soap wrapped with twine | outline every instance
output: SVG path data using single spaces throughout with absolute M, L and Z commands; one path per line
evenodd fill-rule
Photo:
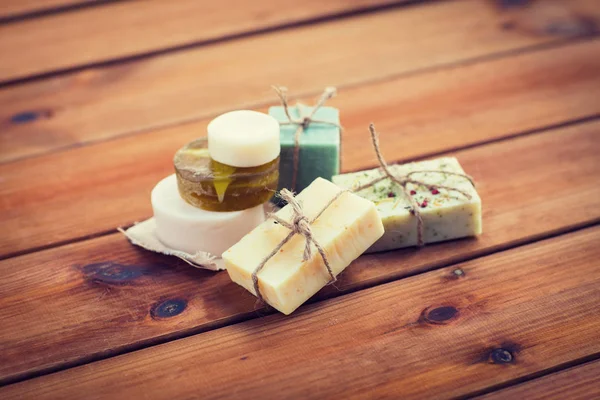
M 296 102 L 296 107 L 300 116 L 299 118 L 293 118 L 290 113 L 287 95 L 288 88 L 280 86 L 272 86 L 278 96 L 288 121 L 278 121 L 281 126 L 292 125 L 297 126 L 294 136 L 293 167 L 291 190 L 296 190 L 299 167 L 300 167 L 300 140 L 301 136 L 309 127 L 312 123 L 324 124 L 336 127 L 341 130 L 342 126 L 335 122 L 315 119 L 315 115 L 320 108 L 324 106 L 326 102 L 337 94 L 337 89 L 334 87 L 326 87 L 316 103 L 312 107 L 310 114 L 304 115 L 303 104 Z
M 312 245 L 314 244 L 323 261 L 330 278 L 328 284 L 336 283 L 336 278 L 332 270 L 325 251 L 313 236 L 311 226 L 323 213 L 332 204 L 343 194 L 349 190 L 341 190 L 318 212 L 314 218 L 310 219 L 304 214 L 301 203 L 297 200 L 292 192 L 287 189 L 282 189 L 279 195 L 292 209 L 292 218 L 290 223 L 274 214 L 270 214 L 269 218 L 273 219 L 278 223 L 290 230 L 289 234 L 264 258 L 254 270 L 252 274 L 252 280 L 255 293 L 260 302 L 267 303 L 260 292 L 258 274 L 264 267 L 269 260 L 295 235 L 302 235 L 305 239 L 305 246 L 302 260 L 305 262 L 311 259 L 313 254 Z
M 422 216 L 419 210 L 419 205 L 412 195 L 407 187 L 408 183 L 423 186 L 430 190 L 437 189 L 442 189 L 459 193 L 470 200 L 473 197 L 468 193 L 460 189 L 448 186 L 437 184 L 429 184 L 412 176 L 425 173 L 434 173 L 458 176 L 468 180 L 474 187 L 475 185 L 473 178 L 466 174 L 459 173 L 442 170 L 420 170 L 412 171 L 405 175 L 394 174 L 391 169 L 383 157 L 379 143 L 378 134 L 375 129 L 374 124 L 370 124 L 369 129 L 374 150 L 378 160 L 383 175 L 355 188 L 352 189 L 353 192 L 359 192 L 387 179 L 401 187 L 403 193 L 409 202 L 411 208 L 411 212 L 417 219 L 417 245 L 420 247 L 424 246 L 424 225 Z

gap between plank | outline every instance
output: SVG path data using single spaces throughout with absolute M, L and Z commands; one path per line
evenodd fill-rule
M 550 49 L 559 48 L 582 42 L 595 40 L 600 37 L 600 33 L 589 36 L 558 40 L 553 42 L 504 51 L 456 61 L 385 76 L 358 82 L 337 86 L 338 89 L 351 89 L 381 83 L 392 80 L 402 79 L 443 70 L 450 70 L 466 66 L 474 65 L 528 53 L 535 53 Z M 206 115 L 202 115 L 181 119 L 175 122 L 157 124 L 151 127 L 138 130 L 133 130 L 105 138 L 94 139 L 54 148 L 49 150 L 4 161 L 0 161 L 1 165 L 37 157 L 66 151 L 94 144 L 107 142 L 130 136 L 139 135 L 162 129 L 171 128 L 195 122 L 219 115 L 211 113 Z M 238 105 L 239 108 L 254 109 L 264 107 L 273 104 L 275 100 L 267 101 L 252 102 Z M 300 98 L 319 95 L 321 91 L 296 92 L 290 99 L 290 101 Z M 487 141 L 469 145 L 463 148 L 469 148 L 488 143 Z M 516 133 L 508 137 L 514 138 L 524 133 Z M 442 154 L 448 152 L 444 150 L 443 152 L 429 154 L 428 157 L 434 154 Z M 536 130 L 545 130 L 549 127 L 541 127 Z M 451 150 L 463 149 L 461 147 L 456 147 Z M 4 85 L 0 81 L 0 90 Z M 596 118 L 596 114 L 588 118 Z M 502 137 L 494 140 L 502 140 Z M 441 1 L 439 0 L 427 0 L 431 1 Z
M 471 399 L 491 393 L 514 386 L 531 381 L 574 367 L 581 366 L 584 364 L 600 359 L 600 353 L 596 353 L 564 363 L 527 375 L 496 385 L 459 397 L 456 400 Z
M 0 256 L 0 261 L 33 253 L 40 251 L 48 250 L 53 248 L 85 241 L 88 240 L 105 236 L 118 232 L 116 228 L 114 229 L 101 231 L 90 234 L 72 238 L 67 240 L 60 241 L 45 245 L 39 246 L 29 249 L 10 253 Z M 120 228 L 127 228 L 133 225 L 125 225 Z
M 65 12 L 77 11 L 83 9 L 106 5 L 107 4 L 128 1 L 130 0 L 96 0 L 92 2 L 86 1 L 78 3 L 70 4 L 39 9 L 32 11 L 27 11 L 18 13 L 4 17 L 0 17 L 0 24 L 6 24 L 15 23 L 30 19 L 49 16 Z
M 270 315 L 275 313 L 275 309 L 261 309 L 227 318 L 205 325 L 200 328 L 193 328 L 173 334 L 164 335 L 141 341 L 135 344 L 119 349 L 92 354 L 76 361 L 67 362 L 59 366 L 50 367 L 4 380 L 0 380 L 0 387 L 32 379 L 110 358 L 181 339 Z M 392 282 L 445 268 L 453 265 L 470 261 L 500 252 L 509 250 L 547 240 L 593 227 L 600 224 L 600 218 L 591 221 L 564 228 L 496 246 L 488 249 L 475 252 L 463 257 L 459 256 L 438 265 L 407 273 L 394 275 L 381 279 L 363 283 L 342 292 L 335 292 L 325 297 L 309 299 L 305 304 L 312 304 L 336 298 Z M 570 362 L 541 371 L 548 373 L 571 366 Z M 528 375 L 532 380 L 538 377 L 537 373 Z M 495 390 L 505 388 L 500 384 L 492 389 Z M 469 395 L 473 396 L 483 393 L 478 392 Z M 512 384 L 522 383 L 517 379 Z
M 190 50 L 197 47 L 208 46 L 270 33 L 277 31 L 281 31 L 328 22 L 334 20 L 384 12 L 391 9 L 408 7 L 428 3 L 439 2 L 444 0 L 399 0 L 395 3 L 367 6 L 347 11 L 342 11 L 288 23 L 282 23 L 253 30 L 232 33 L 216 38 L 201 40 L 155 50 L 148 51 L 98 62 L 94 62 L 55 70 L 0 82 L 0 88 L 18 85 L 77 72 L 90 68 L 100 68 L 140 61 L 182 51 Z M 126 0 L 103 0 L 102 4 L 114 1 L 128 1 Z
M 478 147 L 510 140 L 522 137 L 530 136 L 543 133 L 545 132 L 591 122 L 600 118 L 600 113 L 596 113 L 585 117 L 564 121 L 557 123 L 524 131 L 512 133 L 505 136 L 483 140 L 479 142 L 469 144 L 462 146 L 451 147 L 444 150 L 421 154 L 417 157 L 411 158 L 398 159 L 392 163 L 404 163 L 416 161 L 420 161 L 431 158 L 441 157 L 450 153 L 471 149 Z M 358 170 L 349 170 L 345 172 L 355 172 L 369 168 L 369 167 Z M 374 168 L 378 165 L 373 164 L 372 168 Z

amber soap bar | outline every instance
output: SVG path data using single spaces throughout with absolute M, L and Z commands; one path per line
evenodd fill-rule
M 374 203 L 351 193 L 346 192 L 333 202 L 311 225 L 313 236 L 324 249 L 334 274 L 339 274 L 354 260 L 383 235 L 383 225 Z M 303 236 L 296 234 L 269 260 L 258 274 L 259 289 L 266 302 L 284 314 L 290 314 L 303 303 L 329 282 L 330 276 L 319 253 L 313 244 L 313 254 L 309 260 L 303 262 L 303 254 L 306 240 Z M 223 259 L 231 279 L 255 295 L 252 277 L 253 272 L 261 262 L 291 231 L 270 218 L 242 238 L 239 242 L 223 253 Z M 318 178 L 296 197 L 303 207 L 304 214 L 310 219 L 314 218 L 323 207 L 342 190 L 327 180 Z M 277 212 L 277 216 L 287 221 L 291 220 L 293 212 L 291 206 L 287 205 Z
M 433 160 L 390 166 L 395 175 L 403 176 L 413 171 L 424 170 L 422 171 L 435 170 L 443 173 L 419 173 L 412 177 L 431 185 L 442 185 L 462 190 L 471 196 L 470 200 L 459 193 L 441 188 L 430 190 L 425 187 L 409 183 L 407 187 L 419 206 L 419 210 L 423 220 L 424 234 L 423 238 L 425 243 L 431 243 L 477 235 L 482 232 L 482 222 L 481 199 L 470 181 L 462 177 L 446 174 L 442 172 L 465 173 L 456 158 L 448 157 Z M 390 250 L 417 245 L 417 219 L 411 212 L 411 204 L 400 187 L 387 179 L 356 193 L 375 204 L 385 226 L 385 233 L 367 252 Z M 352 189 L 369 182 L 382 175 L 380 168 L 366 171 L 344 174 L 333 177 L 333 182 L 343 188 Z
M 270 199 L 277 188 L 279 169 L 279 157 L 265 164 L 253 167 L 236 167 L 218 162 L 211 158 L 208 149 L 207 138 L 194 140 L 175 153 L 174 162 L 179 193 L 184 200 L 190 204 L 208 211 L 237 211 L 251 208 L 264 203 Z

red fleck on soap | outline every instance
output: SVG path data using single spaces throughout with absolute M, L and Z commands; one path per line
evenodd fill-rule
M 385 179 L 371 187 L 357 192 L 361 196 L 375 203 L 384 223 L 385 233 L 367 252 L 384 251 L 417 245 L 418 239 L 417 225 L 413 209 L 419 214 L 423 223 L 423 242 L 431 243 L 481 234 L 481 201 L 474 187 L 468 179 L 453 174 L 465 174 L 456 158 L 447 157 L 437 159 L 393 166 L 391 170 L 399 176 L 405 176 L 414 172 L 411 178 L 423 183 L 420 185 L 410 182 L 405 193 L 400 193 L 401 186 Z M 332 181 L 345 189 L 359 186 L 381 177 L 381 168 L 334 176 Z M 397 195 L 395 199 L 388 199 L 387 194 L 393 190 Z M 454 188 L 468 194 L 467 196 L 445 188 Z

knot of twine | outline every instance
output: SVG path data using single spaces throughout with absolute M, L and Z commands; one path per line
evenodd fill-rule
M 317 242 L 313 236 L 311 228 L 311 224 L 321 216 L 321 214 L 347 190 L 341 190 L 324 206 L 314 218 L 310 219 L 304 214 L 301 204 L 288 189 L 282 189 L 279 196 L 288 203 L 292 209 L 292 216 L 291 223 L 273 214 L 269 216 L 281 225 L 290 230 L 288 234 L 259 264 L 252 273 L 252 279 L 255 293 L 259 301 L 265 302 L 259 288 L 258 274 L 264 267 L 269 260 L 296 234 L 302 235 L 305 239 L 305 246 L 302 260 L 305 262 L 311 259 L 312 255 L 312 245 L 314 245 L 322 258 L 330 278 L 328 284 L 334 283 L 336 279 L 324 250 L 321 245 Z
M 280 125 L 298 125 L 294 135 L 293 171 L 292 176 L 292 183 L 290 189 L 295 190 L 296 188 L 297 177 L 299 168 L 299 154 L 300 148 L 299 143 L 301 135 L 304 131 L 308 129 L 311 123 L 318 123 L 331 125 L 342 129 L 341 125 L 337 123 L 328 121 L 314 119 L 314 116 L 319 109 L 324 106 L 327 100 L 333 97 L 338 93 L 336 87 L 326 87 L 324 91 L 313 107 L 309 115 L 304 115 L 304 110 L 301 103 L 297 102 L 296 105 L 300 118 L 294 119 L 290 113 L 287 97 L 287 88 L 279 86 L 272 86 L 280 100 L 288 121 L 279 121 Z
M 394 174 L 384 159 L 380 149 L 378 135 L 375 129 L 374 124 L 370 124 L 369 126 L 373 147 L 377 157 L 380 167 L 384 174 L 380 177 L 376 178 L 371 181 L 352 189 L 354 193 L 370 187 L 381 181 L 388 179 L 395 183 L 402 188 L 403 193 L 410 203 L 411 208 L 411 212 L 417 219 L 417 245 L 420 247 L 424 245 L 424 228 L 422 216 L 419 210 L 419 205 L 410 192 L 407 187 L 407 183 L 423 186 L 430 190 L 437 189 L 444 189 L 450 191 L 458 192 L 470 200 L 473 197 L 468 193 L 462 190 L 453 187 L 436 184 L 429 184 L 421 180 L 412 178 L 413 175 L 424 173 L 435 173 L 458 176 L 467 179 L 474 187 L 475 185 L 473 178 L 466 174 L 452 172 L 440 170 L 421 170 L 413 171 L 403 176 Z

